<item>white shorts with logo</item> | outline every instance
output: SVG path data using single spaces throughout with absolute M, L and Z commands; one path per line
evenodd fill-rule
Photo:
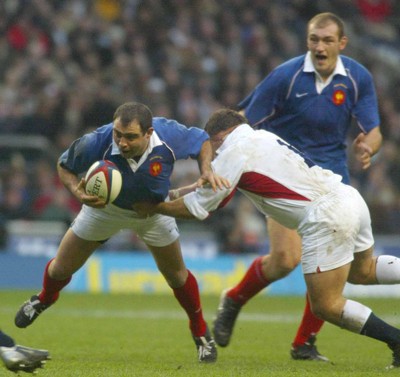
M 304 274 L 327 271 L 340 267 L 354 260 L 354 253 L 364 251 L 373 246 L 374 242 L 371 225 L 371 220 L 369 210 L 365 202 L 357 190 L 347 185 L 341 185 L 338 190 L 322 197 L 310 206 L 305 217 L 299 226 L 298 231 L 302 238 L 302 268 Z
M 139 238 L 149 245 L 159 247 L 167 246 L 173 242 L 179 237 L 179 233 L 175 219 L 167 216 L 157 214 L 153 216 L 145 218 L 140 218 L 134 211 L 119 208 L 111 204 L 102 209 L 97 209 L 84 205 L 71 226 L 72 229 L 77 236 L 85 240 L 96 241 L 105 241 L 123 229 L 130 229 L 136 233 Z

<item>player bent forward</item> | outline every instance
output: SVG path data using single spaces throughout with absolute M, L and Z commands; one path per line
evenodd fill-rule
M 197 280 L 186 267 L 181 253 L 178 230 L 174 218 L 159 215 L 144 217 L 132 210 L 132 204 L 141 201 L 160 202 L 168 196 L 170 184 L 169 180 L 176 159 L 197 158 L 203 179 L 216 188 L 223 183 L 211 170 L 212 149 L 206 132 L 198 128 L 188 128 L 172 120 L 153 116 L 149 108 L 143 104 L 132 102 L 121 105 L 115 112 L 113 122 L 79 138 L 60 157 L 58 167 L 59 176 L 65 186 L 84 206 L 62 239 L 55 258 L 50 261 L 45 268 L 42 291 L 24 303 L 17 313 L 15 319 L 16 326 L 24 328 L 30 325 L 40 314 L 57 300 L 60 292 L 70 281 L 73 273 L 77 271 L 100 245 L 122 229 L 131 229 L 142 239 L 152 254 L 160 271 L 173 291 L 176 298 L 189 317 L 189 326 L 197 349 L 199 362 L 215 362 L 217 357 L 216 346 L 203 317 Z M 103 159 L 112 161 L 121 172 L 123 181 L 121 191 L 112 204 L 105 205 L 104 201 L 96 196 L 86 195 L 84 179 L 80 180 L 79 175 L 84 174 L 94 162 Z
M 152 205 L 142 204 L 139 211 L 168 215 L 181 218 L 195 218 L 202 220 L 228 200 L 237 188 L 250 199 L 259 211 L 286 227 L 297 230 L 302 239 L 302 267 L 313 312 L 320 318 L 347 330 L 385 342 L 393 352 L 393 361 L 389 368 L 400 367 L 400 330 L 384 322 L 373 313 L 371 309 L 358 302 L 343 297 L 343 291 L 346 281 L 355 284 L 400 284 L 400 260 L 391 256 L 372 257 L 374 243 L 368 207 L 357 190 L 340 182 L 342 177 L 317 166 L 305 156 L 276 135 L 264 130 L 253 130 L 242 115 L 232 110 L 223 109 L 213 113 L 205 128 L 209 135 L 216 157 L 213 162 L 214 173 L 224 175 L 231 183 L 231 187 L 214 192 L 206 187 L 200 188 L 175 201 Z

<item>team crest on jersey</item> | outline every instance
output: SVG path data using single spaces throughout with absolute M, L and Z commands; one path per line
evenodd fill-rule
M 335 105 L 342 105 L 345 101 L 346 96 L 344 91 L 339 89 L 340 90 L 335 90 L 333 94 L 333 101 Z
M 149 169 L 150 175 L 154 176 L 158 176 L 162 171 L 162 166 L 160 162 L 152 162 L 150 165 Z

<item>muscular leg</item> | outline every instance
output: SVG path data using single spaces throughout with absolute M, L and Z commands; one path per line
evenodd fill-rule
M 61 242 L 55 258 L 51 262 L 49 265 L 48 272 L 50 277 L 57 280 L 63 280 L 68 278 L 83 266 L 92 253 L 102 244 L 96 241 L 88 241 L 78 237 L 70 228 L 64 236 Z
M 400 330 L 388 324 L 376 316 L 371 309 L 358 302 L 346 299 L 342 295 L 343 288 L 350 271 L 350 265 L 346 265 L 334 270 L 320 273 L 306 274 L 305 277 L 312 308 L 315 314 L 321 318 L 335 325 L 348 330 L 386 343 L 393 352 L 393 361 L 391 367 L 400 367 Z M 359 266 L 368 270 L 370 265 L 369 260 L 365 259 L 363 267 L 361 262 Z
M 70 229 L 69 229 L 64 236 L 61 242 L 55 258 L 50 261 L 47 265 L 44 273 L 43 284 L 43 288 L 39 295 L 39 299 L 42 303 L 49 304 L 53 303 L 58 299 L 59 293 L 70 281 L 73 274 L 82 266 L 97 247 L 99 247 L 100 243 L 96 241 L 87 241 L 80 238 Z
M 41 313 L 53 304 L 59 298 L 59 293 L 70 281 L 73 273 L 77 271 L 86 261 L 87 259 L 100 244 L 100 242 L 86 241 L 76 236 L 70 228 L 64 236 L 61 242 L 55 258 L 49 261 L 45 268 L 43 280 L 43 286 L 41 291 L 38 295 L 34 295 L 22 305 L 16 314 L 15 319 L 15 323 L 17 327 L 24 328 L 31 325 Z
M 311 308 L 314 314 L 320 318 L 341 327 L 342 321 L 341 317 L 346 299 L 342 295 L 343 290 L 350 270 L 350 264 L 328 271 L 320 273 L 304 274 L 310 300 Z
M 355 253 L 350 272 L 348 281 L 353 284 L 373 285 L 380 284 L 400 284 L 400 259 L 394 256 L 387 255 L 373 256 L 373 247 L 365 251 L 356 253 Z
M 267 224 L 271 243 L 271 250 L 270 254 L 264 257 L 263 264 L 263 275 L 271 282 L 282 278 L 289 274 L 299 263 L 301 256 L 301 239 L 296 230 L 291 230 L 270 219 Z M 313 345 L 305 347 L 306 354 L 301 353 L 301 346 L 305 345 L 313 337 L 319 333 L 324 321 L 316 317 L 313 313 L 311 309 L 308 296 L 306 296 L 306 304 L 303 312 L 303 316 L 293 341 L 291 353 L 293 358 L 304 359 L 310 359 L 310 350 L 313 350 L 313 356 L 318 360 L 329 360 L 318 354 L 316 350 L 314 355 Z M 298 351 L 296 355 L 296 348 Z
M 287 228 L 281 225 L 272 219 L 268 219 L 267 225 L 270 243 L 270 253 L 262 257 L 256 259 L 249 268 L 242 280 L 234 287 L 227 291 L 223 295 L 214 325 L 214 333 L 217 343 L 222 346 L 228 346 L 235 321 L 242 305 L 271 283 L 284 277 L 290 273 L 299 263 L 301 255 L 301 240 L 296 231 Z M 315 317 L 311 310 L 307 300 L 301 324 L 294 339 L 293 346 L 296 347 L 303 345 L 314 335 L 318 333 L 323 323 L 319 318 Z M 326 360 L 322 356 L 317 353 L 316 348 L 312 346 L 313 358 L 321 360 Z M 297 358 L 310 358 L 308 351 L 306 355 L 297 356 Z
M 301 241 L 296 231 L 287 228 L 281 225 L 272 219 L 268 219 L 267 225 L 269 236 L 270 246 L 270 250 L 269 254 L 255 260 L 241 281 L 227 292 L 227 296 L 242 305 L 271 283 L 284 277 L 290 273 L 299 263 L 301 254 Z
M 288 275 L 299 264 L 301 256 L 301 240 L 296 230 L 289 229 L 283 226 L 272 219 L 268 219 L 267 226 L 270 244 L 270 253 L 263 257 L 262 269 L 264 277 L 266 277 L 270 283 L 280 279 Z
M 211 363 L 217 361 L 217 350 L 215 346 L 215 342 L 212 337 L 203 316 L 198 285 L 196 279 L 186 267 L 183 260 L 179 242 L 179 239 L 169 245 L 162 247 L 158 247 L 147 245 L 151 251 L 158 267 L 169 285 L 172 289 L 176 298 L 189 317 L 189 325 L 198 353 L 198 360 L 201 362 Z
M 151 251 L 158 267 L 169 285 L 173 290 L 175 296 L 180 304 L 186 312 L 189 318 L 190 322 L 189 326 L 193 335 L 197 337 L 205 335 L 207 325 L 203 317 L 198 286 L 196 279 L 187 269 L 184 263 L 181 252 L 179 241 L 177 240 L 170 245 L 163 247 L 158 247 L 147 245 Z

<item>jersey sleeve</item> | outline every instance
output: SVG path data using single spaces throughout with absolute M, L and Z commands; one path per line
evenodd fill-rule
M 357 120 L 358 124 L 362 131 L 367 133 L 374 128 L 380 125 L 380 120 L 378 108 L 378 104 L 377 97 L 373 81 L 372 75 L 364 68 L 361 72 L 360 79 L 358 85 L 358 99 L 356 103 L 353 111 L 353 115 Z
M 220 154 L 213 162 L 213 169 L 215 173 L 227 179 L 232 185 L 228 188 L 219 189 L 215 193 L 209 185 L 208 185 L 184 196 L 184 201 L 185 205 L 191 214 L 201 221 L 208 217 L 210 213 L 225 205 L 227 200 L 231 198 L 244 171 L 246 163 L 246 156 L 236 149 L 231 148 L 231 150 L 227 150 Z
M 194 159 L 198 157 L 204 142 L 209 139 L 208 134 L 202 129 L 194 127 L 187 127 L 177 122 L 178 121 L 162 118 L 154 118 L 154 122 L 155 130 L 162 140 L 172 151 L 176 160 L 192 158 Z
M 246 98 L 237 105 L 240 110 L 244 109 L 246 118 L 249 120 L 249 124 L 254 127 L 259 123 L 272 115 L 277 109 L 281 107 L 285 99 L 287 91 L 287 81 L 281 69 L 277 68 L 264 78 Z
M 104 146 L 104 140 L 108 133 L 100 132 L 97 129 L 96 131 L 86 134 L 75 140 L 65 152 L 59 157 L 59 162 L 62 167 L 76 174 L 84 173 L 94 162 L 103 159 L 102 150 Z

